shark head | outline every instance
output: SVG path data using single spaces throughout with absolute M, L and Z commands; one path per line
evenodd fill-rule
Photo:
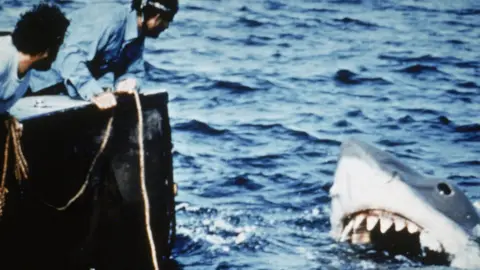
M 462 268 L 480 269 L 480 249 L 477 241 L 480 229 L 480 218 L 475 208 L 464 193 L 453 182 L 443 179 L 425 177 L 390 154 L 362 141 L 351 139 L 342 143 L 341 152 L 334 177 L 334 182 L 330 190 L 331 202 L 331 236 L 338 241 L 354 244 L 368 244 L 378 248 L 406 254 L 417 255 L 423 258 L 435 258 L 435 263 L 439 262 Z

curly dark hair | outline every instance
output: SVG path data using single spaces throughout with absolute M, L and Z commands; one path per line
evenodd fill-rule
M 27 54 L 34 55 L 52 50 L 56 50 L 61 46 L 70 22 L 62 11 L 56 5 L 44 3 L 34 6 L 33 8 L 21 15 L 21 17 L 18 21 L 12 34 L 12 40 L 14 45 L 19 51 Z

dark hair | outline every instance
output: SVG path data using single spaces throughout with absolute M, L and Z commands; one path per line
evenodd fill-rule
M 21 17 L 18 21 L 12 34 L 12 40 L 15 47 L 21 52 L 32 55 L 46 52 L 49 50 L 55 50 L 59 48 L 63 42 L 66 31 L 70 23 L 61 10 L 57 6 L 45 3 L 43 3 L 33 7 L 33 8 L 21 15 Z
M 139 12 L 141 8 L 142 0 L 132 0 L 132 2 L 131 6 L 132 10 L 137 10 L 135 11 Z
M 144 17 L 147 19 L 151 18 L 160 13 L 162 17 L 170 21 L 174 19 L 173 18 L 178 11 L 179 7 L 178 4 L 178 0 L 148 0 L 147 3 L 150 2 L 157 2 L 163 5 L 170 10 L 167 12 L 159 10 L 152 6 L 148 5 L 146 5 L 142 10 L 141 8 L 142 0 L 132 0 L 132 10 L 136 10 L 138 12 L 143 12 Z

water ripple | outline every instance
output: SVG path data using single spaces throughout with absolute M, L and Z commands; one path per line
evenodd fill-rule
M 179 123 L 173 126 L 174 129 L 181 131 L 186 131 L 190 132 L 203 134 L 208 135 L 221 135 L 226 133 L 228 131 L 224 130 L 216 129 L 205 123 L 197 120 L 192 120 L 185 123 Z

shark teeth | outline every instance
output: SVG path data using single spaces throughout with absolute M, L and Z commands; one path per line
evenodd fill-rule
M 395 227 L 395 231 L 398 232 L 402 230 L 406 227 L 406 220 L 403 218 L 395 216 L 393 219 Z
M 407 228 L 409 233 L 413 234 L 419 231 L 419 227 L 415 224 L 412 222 L 408 222 L 407 220 Z
M 340 239 L 341 242 L 349 241 L 354 244 L 365 244 L 370 243 L 370 235 L 373 230 L 379 230 L 382 235 L 390 231 L 400 232 L 404 230 L 408 231 L 408 233 L 413 234 L 419 233 L 421 236 L 423 231 L 422 227 L 412 221 L 401 216 L 384 210 L 368 210 L 366 211 L 358 212 L 349 216 L 344 219 L 344 227 L 341 234 Z M 426 235 L 424 241 L 429 243 L 434 248 L 438 248 L 429 235 Z
M 393 224 L 393 220 L 391 218 L 387 217 L 381 217 L 380 220 L 380 229 L 381 233 L 385 233 Z
M 424 230 L 424 231 L 421 232 L 419 237 L 421 246 L 425 248 L 427 248 L 431 250 L 431 251 L 442 252 L 444 251 L 443 247 L 429 232 Z
M 368 216 L 365 214 L 359 213 L 361 214 L 359 214 L 355 216 L 354 225 L 353 229 L 356 230 L 360 228 L 360 226 L 366 218 Z
M 350 221 L 344 229 L 341 236 L 340 241 L 343 242 L 347 240 L 353 228 L 354 222 L 355 221 L 351 220 Z
M 378 222 L 379 220 L 378 216 L 370 215 L 367 217 L 366 224 L 367 225 L 366 227 L 368 231 L 372 231 Z

